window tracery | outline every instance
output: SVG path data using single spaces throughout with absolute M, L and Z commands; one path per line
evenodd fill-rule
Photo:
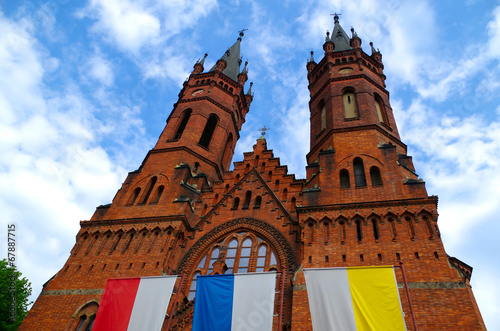
M 221 274 L 240 273 L 278 271 L 278 264 L 275 252 L 265 240 L 250 232 L 241 231 L 237 233 L 233 233 L 227 236 L 223 239 L 213 244 L 199 261 L 196 268 L 192 271 L 191 283 L 189 287 L 188 300 L 194 299 L 196 290 L 197 277 L 200 275 Z

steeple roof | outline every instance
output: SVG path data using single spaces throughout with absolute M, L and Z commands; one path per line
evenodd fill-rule
M 237 82 L 238 81 L 237 77 L 240 72 L 240 66 L 242 62 L 240 55 L 240 44 L 244 33 L 241 31 L 237 40 L 224 54 L 220 59 L 225 60 L 227 65 L 223 72 L 225 75 Z M 216 69 L 216 64 L 208 71 L 211 72 Z
M 334 20 L 334 28 L 330 38 L 330 40 L 334 43 L 335 47 L 334 52 L 341 51 L 349 50 L 353 48 L 350 45 L 350 39 L 339 23 L 339 16 L 335 13 Z

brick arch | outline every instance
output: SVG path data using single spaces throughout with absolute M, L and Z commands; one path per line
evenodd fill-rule
M 340 160 L 336 163 L 336 168 L 340 168 L 340 169 L 344 168 L 348 169 L 348 167 L 352 165 L 352 160 L 357 157 L 358 157 L 362 158 L 363 162 L 367 167 L 370 166 L 370 167 L 376 163 L 379 168 L 385 168 L 385 165 L 377 158 L 371 155 L 367 154 L 351 154 L 346 156 Z
M 99 305 L 99 302 L 96 300 L 89 300 L 78 308 L 73 315 L 74 318 L 78 317 L 81 315 L 86 313 L 85 309 L 86 310 L 88 308 L 92 308 L 92 306 L 97 306 L 98 309 Z M 97 309 L 96 310 L 97 312 Z
M 65 329 L 68 330 L 74 330 L 78 327 L 80 323 L 83 323 L 83 328 L 84 330 L 89 322 L 89 316 L 96 316 L 99 307 L 99 303 L 97 299 L 93 299 L 88 301 L 79 307 L 72 316 L 72 319 Z M 82 317 L 84 320 L 82 321 Z
M 417 216 L 421 218 L 422 217 L 430 217 L 428 218 L 433 219 L 433 212 L 431 211 L 425 210 L 427 209 L 422 209 L 421 211 L 417 213 Z
M 326 223 L 331 224 L 332 222 L 332 221 L 329 217 L 325 216 L 319 221 L 319 224 L 323 225 L 326 221 Z
M 169 182 L 169 178 L 165 175 L 161 173 L 157 173 L 153 174 L 150 174 L 137 179 L 138 180 L 134 181 L 134 186 L 138 186 L 143 185 L 145 181 L 155 176 L 157 177 L 157 181 L 156 184 L 160 183 L 164 183 L 168 184 Z
M 268 242 L 270 246 L 275 249 L 277 257 L 282 265 L 290 272 L 294 272 L 296 265 L 296 258 L 291 245 L 281 232 L 271 225 L 263 221 L 251 218 L 238 218 L 227 222 L 213 229 L 200 238 L 189 250 L 184 256 L 179 264 L 177 270 L 173 270 L 173 274 L 180 274 L 185 270 L 190 270 L 201 254 L 203 254 L 212 244 L 233 232 L 240 230 L 249 230 L 260 236 Z
M 399 217 L 395 214 L 391 212 L 388 212 L 383 216 L 384 220 L 388 221 L 390 217 L 391 218 L 395 221 L 398 222 L 399 222 Z

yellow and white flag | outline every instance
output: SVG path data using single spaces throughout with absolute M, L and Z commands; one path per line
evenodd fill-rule
M 393 266 L 377 266 L 375 267 L 330 268 L 318 269 L 303 269 L 306 283 L 313 327 L 314 331 L 398 330 L 406 330 Z

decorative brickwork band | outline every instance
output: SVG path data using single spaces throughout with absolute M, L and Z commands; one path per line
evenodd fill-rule
M 42 296 L 63 295 L 102 295 L 104 291 L 104 289 L 73 289 L 71 290 L 67 289 L 65 290 L 46 290 L 42 291 L 40 295 Z

